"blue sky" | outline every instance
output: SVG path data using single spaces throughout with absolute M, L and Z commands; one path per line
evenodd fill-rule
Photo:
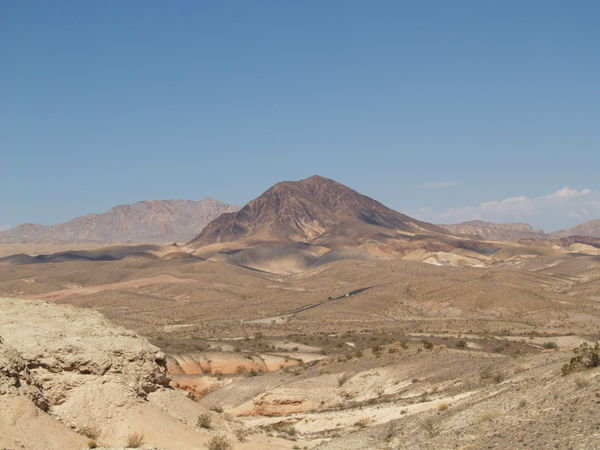
M 278 181 L 298 179 L 317 174 L 333 178 L 402 212 L 436 222 L 452 222 L 477 217 L 501 221 L 524 220 L 549 230 L 600 217 L 600 26 L 600 2 L 590 1 L 316 1 L 33 1 L 0 2 L 0 226 L 29 222 L 53 224 L 90 212 L 100 212 L 118 204 L 150 199 L 211 197 L 241 205 Z

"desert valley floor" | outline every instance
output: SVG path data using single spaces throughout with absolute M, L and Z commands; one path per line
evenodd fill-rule
M 124 446 L 133 432 L 143 434 L 145 445 L 161 448 L 206 448 L 214 437 L 223 437 L 236 448 L 572 448 L 591 449 L 600 446 L 600 369 L 593 369 L 563 376 L 560 369 L 570 361 L 575 347 L 598 340 L 600 329 L 600 257 L 573 253 L 483 268 L 443 266 L 398 260 L 343 260 L 293 273 L 276 273 L 214 261 L 190 259 L 159 259 L 140 254 L 110 261 L 62 261 L 32 264 L 5 263 L 0 274 L 0 291 L 2 310 L 0 337 L 25 358 L 39 359 L 27 341 L 45 336 L 56 345 L 98 339 L 104 334 L 132 336 L 112 323 L 146 338 L 163 352 L 170 382 L 158 382 L 151 395 L 95 393 L 87 384 L 100 383 L 98 373 L 86 366 L 106 358 L 101 347 L 91 356 L 75 345 L 71 359 L 58 357 L 54 363 L 27 364 L 32 385 L 39 388 L 47 416 L 42 422 L 34 406 L 7 406 L 8 399 L 36 398 L 21 395 L 3 396 L 4 425 L 0 443 L 7 448 L 41 448 L 44 432 L 58 436 L 49 448 L 84 448 L 91 439 L 97 446 Z M 23 433 L 12 437 L 5 428 L 11 420 L 38 428 L 38 446 L 29 447 Z M 29 309 L 21 318 L 27 325 L 14 332 L 18 304 L 23 300 Z M 107 318 L 85 316 L 90 309 Z M 168 428 L 157 434 L 157 426 L 173 422 Z M 65 323 L 53 321 L 46 309 Z

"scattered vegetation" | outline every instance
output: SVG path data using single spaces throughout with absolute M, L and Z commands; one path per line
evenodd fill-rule
M 205 413 L 200 415 L 199 415 L 197 419 L 197 425 L 199 428 L 210 429 L 212 428 L 212 418 L 209 413 Z
M 550 341 L 543 343 L 543 347 L 546 349 L 557 349 L 558 347 L 556 343 L 551 341 Z
M 218 435 L 213 437 L 208 443 L 207 446 L 209 450 L 233 450 L 233 445 L 227 437 L 222 435 Z
M 249 431 L 245 428 L 239 428 L 235 430 L 235 434 L 239 442 L 244 442 L 246 441 L 249 434 Z
M 594 346 L 592 346 L 587 343 L 583 343 L 579 347 L 574 349 L 575 356 L 571 358 L 570 362 L 564 365 L 561 370 L 563 376 L 573 373 L 600 366 L 600 342 L 596 342 Z
M 421 424 L 421 427 L 426 433 L 429 438 L 431 438 L 435 437 L 440 434 L 440 429 L 439 424 L 432 418 L 430 418 L 426 420 Z
M 127 436 L 126 446 L 129 448 L 138 448 L 142 446 L 144 442 L 144 434 L 135 432 Z
M 588 378 L 581 375 L 577 375 L 573 380 L 578 390 L 586 387 L 590 385 L 592 383 L 591 382 Z
M 427 340 L 423 340 L 422 342 L 423 344 L 423 348 L 427 350 L 432 350 L 433 348 L 433 343 Z
M 345 373 L 338 377 L 338 386 L 340 387 L 344 385 L 351 377 L 352 376 L 348 373 Z
M 224 411 L 223 407 L 219 405 L 216 405 L 209 409 L 212 411 L 217 413 L 222 414 Z
M 480 377 L 482 380 L 486 380 L 490 379 L 496 383 L 498 383 L 502 382 L 505 378 L 505 376 L 503 372 L 497 369 L 493 369 L 493 368 L 489 366 L 484 368 L 480 371 Z
M 95 440 L 94 441 L 99 439 L 101 433 L 99 428 L 95 426 L 83 426 L 78 432 L 91 440 Z
M 460 349 L 464 349 L 467 348 L 467 342 L 464 340 L 459 340 L 455 342 L 455 347 Z
M 354 426 L 360 428 L 364 428 L 368 426 L 370 421 L 366 418 L 363 418 L 354 423 Z
M 498 417 L 502 414 L 500 410 L 494 409 L 495 410 L 491 410 L 484 412 L 477 417 L 476 422 L 478 423 L 482 423 L 490 421 Z

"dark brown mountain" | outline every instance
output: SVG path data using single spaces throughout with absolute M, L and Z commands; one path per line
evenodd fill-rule
M 380 203 L 349 188 L 333 180 L 318 176 L 313 176 L 306 179 L 293 182 L 289 181 L 278 183 L 236 212 L 224 214 L 212 222 L 194 239 L 190 243 L 197 247 L 226 242 L 242 241 L 249 245 L 271 242 L 284 243 L 307 243 L 331 247 L 347 245 L 361 239 L 380 234 L 393 235 L 398 232 L 417 233 L 447 233 L 443 228 L 419 221 L 390 209 Z
M 498 241 L 517 241 L 521 239 L 543 238 L 545 234 L 541 229 L 534 229 L 531 225 L 523 223 L 496 223 L 479 220 L 474 220 L 457 224 L 449 225 L 439 225 L 454 234 L 467 236 L 479 239 Z
M 210 198 L 206 198 L 200 201 L 184 200 L 144 201 L 129 205 L 119 205 L 102 214 L 88 214 L 57 225 L 49 226 L 26 224 L 0 232 L 0 243 L 50 242 L 55 243 L 148 243 L 171 242 L 186 242 L 198 233 L 205 225 L 225 212 L 235 211 L 239 208 Z

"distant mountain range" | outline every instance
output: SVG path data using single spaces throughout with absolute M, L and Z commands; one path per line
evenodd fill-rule
M 276 184 L 241 208 L 210 199 L 198 201 L 180 200 L 148 201 L 118 206 L 102 214 L 89 214 L 56 226 L 24 225 L 0 233 L 0 243 L 31 242 L 49 242 L 70 244 L 88 242 L 104 244 L 133 243 L 146 245 L 105 247 L 93 250 L 69 251 L 39 256 L 15 255 L 0 259 L 0 264 L 25 264 L 80 260 L 114 260 L 132 256 L 165 259 L 179 259 L 220 261 L 272 273 L 295 273 L 346 259 L 399 259 L 419 261 L 431 264 L 482 267 L 509 261 L 516 264 L 538 256 L 557 256 L 573 253 L 588 255 L 600 255 L 600 221 L 590 222 L 563 232 L 547 234 L 526 224 L 498 224 L 481 221 L 474 221 L 453 225 L 436 225 L 418 220 L 398 212 L 333 180 L 318 175 L 298 181 L 285 181 Z M 187 245 L 154 245 L 175 242 Z
M 408 240 L 409 235 L 436 235 L 437 246 L 448 247 L 448 236 L 489 241 L 513 241 L 537 239 L 549 240 L 577 236 L 600 238 L 600 220 L 591 221 L 569 229 L 547 234 L 524 223 L 501 224 L 477 220 L 449 225 L 435 225 L 420 221 L 395 211 L 333 180 L 318 175 L 303 180 L 278 183 L 242 208 L 208 198 L 199 201 L 185 200 L 153 200 L 117 206 L 101 214 L 88 214 L 57 225 L 48 226 L 33 224 L 25 224 L 0 232 L 0 244 L 31 243 L 51 243 L 64 244 L 95 243 L 100 244 L 189 242 L 192 247 L 200 248 L 208 245 L 234 243 L 247 247 L 268 243 L 277 244 L 299 244 L 332 249 L 378 246 L 378 252 L 393 253 L 398 251 L 398 239 L 403 241 L 402 247 L 406 249 L 408 242 L 418 240 L 415 236 Z
M 185 242 L 191 239 L 210 222 L 223 213 L 238 210 L 237 206 L 230 205 L 210 198 L 206 198 L 198 201 L 176 199 L 172 200 L 158 200 L 144 201 L 129 205 L 119 205 L 101 214 L 88 214 L 57 225 L 48 226 L 33 224 L 25 224 L 0 232 L 0 243 L 46 242 L 51 243 L 151 243 Z
M 600 238 L 600 220 L 595 220 L 584 223 L 575 227 L 550 233 L 546 233 L 542 230 L 538 229 L 533 229 L 532 225 L 521 223 L 508 223 L 504 224 L 475 220 L 451 225 L 439 225 L 451 233 L 458 235 L 462 235 L 480 239 L 500 241 L 517 241 L 523 239 L 552 239 L 565 238 L 571 236 L 580 236 Z

